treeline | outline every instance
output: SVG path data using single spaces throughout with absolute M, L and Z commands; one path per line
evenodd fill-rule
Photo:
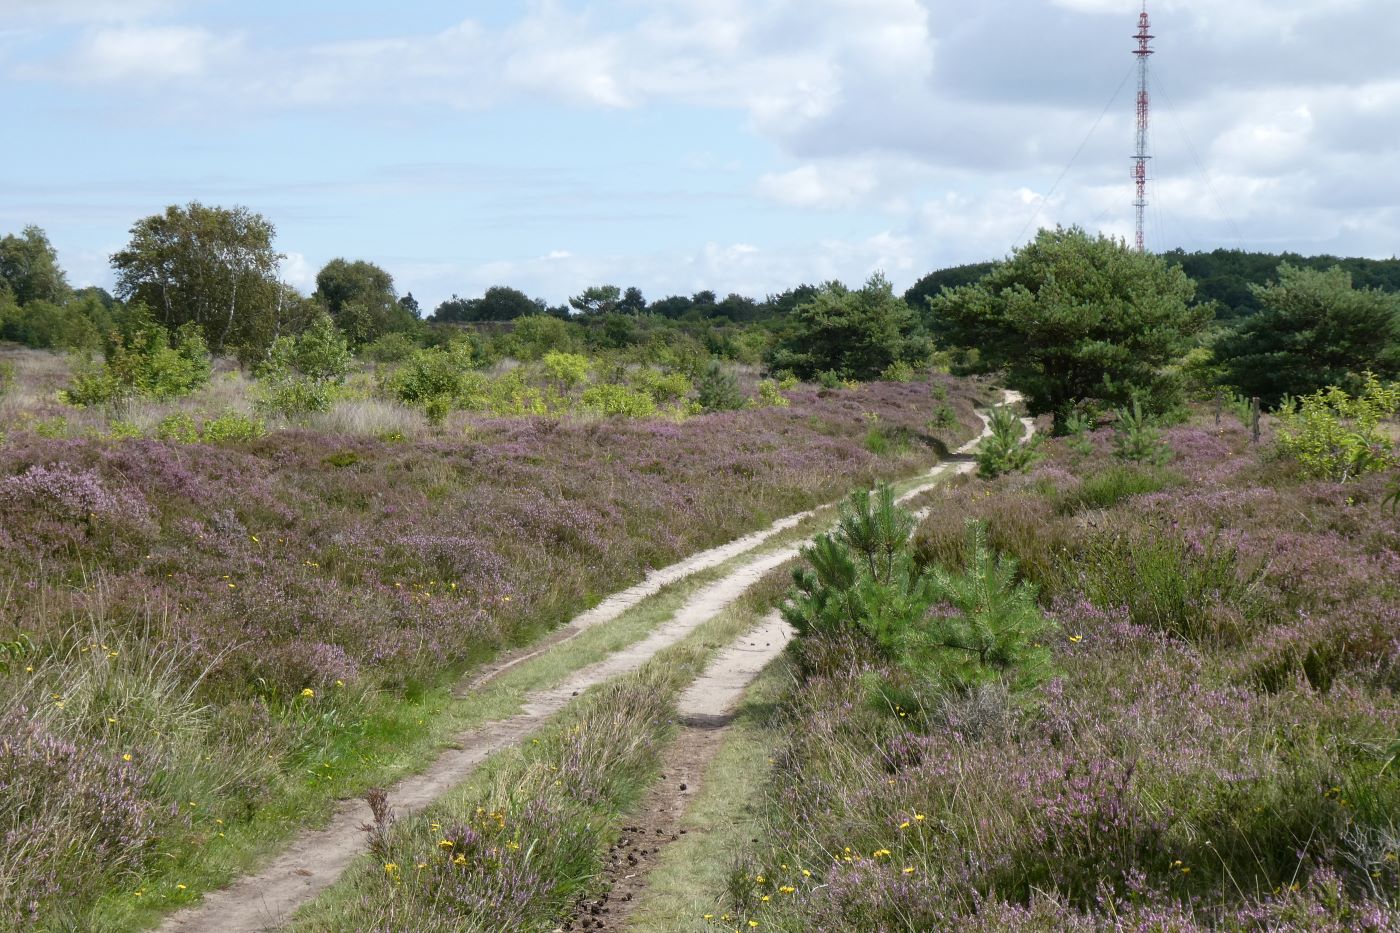
M 1064 418 L 1085 401 L 1116 405 L 1135 400 L 1157 411 L 1224 389 L 1262 397 L 1270 404 L 1332 385 L 1355 387 L 1367 371 L 1388 379 L 1400 373 L 1400 262 L 1229 251 L 1138 256 L 1119 242 L 1075 229 L 1047 231 L 1005 261 L 953 267 L 927 275 L 900 297 L 880 274 L 855 289 L 838 282 L 806 284 L 760 299 L 708 291 L 649 300 L 638 287 L 594 285 L 557 307 L 508 286 L 491 287 L 479 298 L 452 297 L 426 317 L 411 293 L 400 295 L 391 274 L 368 260 L 333 259 L 321 269 L 310 297 L 279 281 L 273 224 L 245 208 L 208 207 L 197 202 L 137 221 L 127 246 L 110 257 L 117 276 L 116 294 L 71 287 L 44 232 L 35 226 L 0 239 L 0 337 L 38 347 L 100 351 L 110 360 L 132 344 L 161 347 L 166 337 L 190 359 L 202 352 L 235 356 L 251 369 L 267 366 L 286 339 L 332 325 L 355 354 L 382 362 L 403 361 L 417 350 L 474 340 L 477 349 L 457 356 L 483 359 L 480 330 L 491 330 L 492 353 L 588 350 L 645 362 L 682 361 L 693 374 L 715 359 L 762 365 L 773 375 L 828 382 L 875 379 L 933 365 L 965 372 L 1000 371 L 1029 392 L 1034 407 Z M 551 347 L 512 338 L 513 332 L 551 335 Z

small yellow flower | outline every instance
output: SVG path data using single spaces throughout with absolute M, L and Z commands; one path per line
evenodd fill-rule
M 811 871 L 803 868 L 802 873 L 804 877 L 809 878 L 811 877 Z
M 238 587 L 237 586 L 234 582 L 230 582 L 226 585 L 231 589 L 235 589 Z
M 1083 640 L 1083 636 L 1078 634 L 1069 636 L 1069 641 L 1076 644 L 1081 642 Z
M 395 862 L 387 862 L 384 866 L 385 873 L 391 875 L 398 871 L 399 867 Z
M 315 692 L 312 688 L 308 687 L 301 692 L 301 696 L 304 698 L 314 698 Z
M 908 829 L 911 825 L 910 821 L 905 821 L 900 824 L 899 829 L 903 830 Z
M 176 889 L 182 891 L 187 889 L 187 885 L 180 883 L 176 884 Z
M 343 680 L 337 679 L 334 684 L 338 687 L 344 687 L 345 683 Z
M 785 885 L 779 888 L 780 892 L 786 894 L 790 894 L 795 892 L 796 888 L 789 885 Z
M 911 866 L 903 868 L 902 873 L 905 874 L 911 874 L 915 872 L 915 868 Z
M 759 922 L 755 920 L 748 921 L 748 926 L 751 928 L 756 928 L 760 926 Z
M 761 901 L 764 902 L 768 902 L 771 900 L 771 896 L 767 895 L 765 895 L 761 897 Z
M 451 840 L 443 838 L 445 839 L 440 840 L 438 844 L 439 848 L 446 849 L 452 849 L 456 844 Z
M 126 762 L 130 762 L 133 760 L 133 756 L 129 752 L 122 755 L 122 760 Z

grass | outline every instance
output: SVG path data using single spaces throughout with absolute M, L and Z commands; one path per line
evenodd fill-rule
M 629 928 L 639 933 L 700 933 L 717 929 L 714 921 L 726 915 L 729 885 L 737 867 L 735 853 L 749 848 L 762 829 L 761 809 L 771 763 L 782 743 L 772 714 L 792 673 L 784 661 L 769 666 L 751 686 L 701 784 L 701 790 L 685 814 L 686 835 L 669 846 L 648 878 L 648 886 L 629 921 Z
M 646 636 L 655 627 L 669 618 L 695 591 L 725 574 L 737 560 L 669 585 L 610 622 L 594 626 L 577 637 L 519 665 L 464 698 L 454 698 L 452 683 L 434 687 L 410 703 L 388 695 L 370 699 L 353 741 L 347 736 L 331 745 L 303 751 L 303 772 L 316 776 L 299 788 L 285 788 L 279 805 L 262 808 L 251 821 L 210 825 L 201 845 L 162 865 L 157 873 L 133 879 L 129 887 L 101 900 L 89 921 L 93 930 L 118 930 L 150 925 L 172 906 L 196 901 L 198 893 L 220 887 L 274 853 L 296 830 L 324 824 L 339 799 L 363 794 L 369 787 L 386 786 L 428 764 L 440 750 L 463 733 L 519 712 L 526 697 Z
M 565 913 L 576 899 L 592 889 L 608 843 L 617 836 L 622 816 L 655 778 L 661 750 L 671 733 L 675 699 L 724 646 L 751 629 L 776 598 L 777 584 L 755 587 L 744 598 L 635 671 L 591 690 L 523 744 L 491 757 L 458 788 L 419 815 L 385 827 L 368 854 L 340 882 L 297 913 L 290 931 L 433 930 L 493 930 L 540 926 Z M 471 861 L 456 865 L 452 860 L 465 852 Z

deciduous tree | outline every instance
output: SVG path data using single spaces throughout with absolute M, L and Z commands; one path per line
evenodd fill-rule
M 172 205 L 163 213 L 143 218 L 132 227 L 129 245 L 112 256 L 111 263 L 118 275 L 118 296 L 146 304 L 159 322 L 172 329 L 189 322 L 199 326 L 215 353 L 259 338 L 268 318 L 277 312 L 282 288 L 276 277 L 281 255 L 272 247 L 276 229 L 268 220 L 244 207 L 220 208 L 193 202 L 184 207 Z

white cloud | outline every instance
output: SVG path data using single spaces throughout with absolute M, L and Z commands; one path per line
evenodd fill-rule
M 199 77 L 235 54 L 241 42 L 240 37 L 219 37 L 204 28 L 180 26 L 133 26 L 102 28 L 89 33 L 79 44 L 68 64 L 66 76 L 72 80 L 95 82 L 140 81 Z

